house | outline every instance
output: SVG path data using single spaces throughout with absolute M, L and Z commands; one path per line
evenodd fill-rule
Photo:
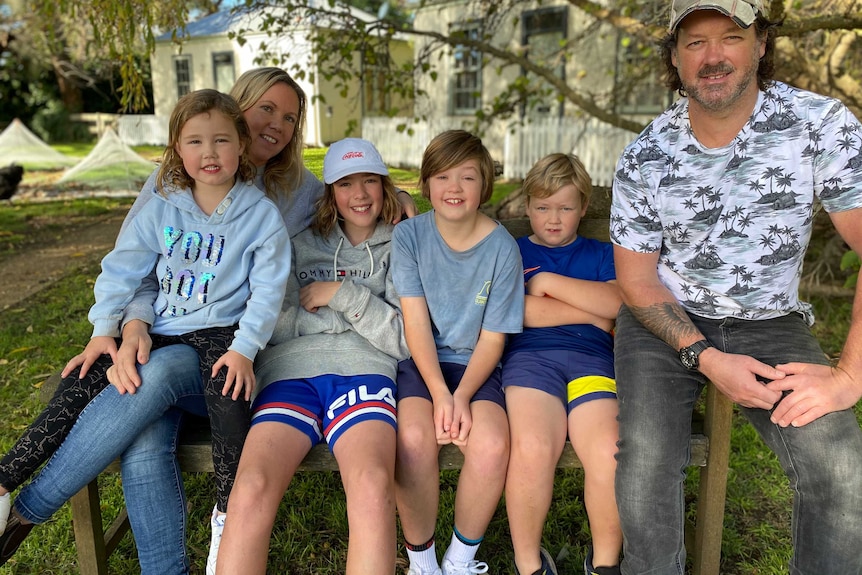
M 313 35 L 326 29 L 327 23 L 320 21 L 313 23 L 299 21 L 277 7 L 251 9 L 224 10 L 188 24 L 185 29 L 176 31 L 176 38 L 170 33 L 159 36 L 151 61 L 155 118 L 167 119 L 180 96 L 197 89 L 212 88 L 228 93 L 237 77 L 249 69 L 276 62 L 293 76 L 305 92 L 309 102 L 306 127 L 306 145 L 323 146 L 348 135 L 361 136 L 361 121 L 364 116 L 379 111 L 375 99 L 379 96 L 365 71 L 360 69 L 349 82 L 346 94 L 334 79 L 329 81 L 315 66 Z M 408 61 L 413 51 L 406 42 L 395 40 L 389 52 Z M 290 23 L 290 33 L 281 33 L 272 37 L 266 32 L 273 18 Z M 373 20 L 374 16 L 353 8 L 349 8 L 353 16 L 368 21 Z M 355 66 L 363 66 L 362 58 L 354 58 Z
M 417 94 L 414 116 L 428 119 L 412 131 L 427 127 L 427 139 L 443 129 L 474 126 L 477 111 L 490 111 L 499 95 L 516 80 L 535 86 L 549 86 L 545 80 L 517 65 L 503 65 L 490 51 L 482 52 L 474 46 L 434 47 L 433 34 L 463 33 L 466 39 L 489 43 L 497 50 L 526 56 L 531 61 L 552 69 L 561 80 L 602 107 L 644 125 L 672 101 L 673 95 L 663 86 L 655 62 L 643 66 L 645 48 L 608 24 L 603 24 L 565 0 L 530 0 L 499 3 L 491 10 L 487 2 L 476 0 L 428 0 L 416 10 L 413 26 L 416 37 L 414 52 L 418 55 L 436 51 L 432 59 L 437 75 L 423 74 L 416 77 Z M 484 128 L 483 141 L 493 156 L 503 164 L 505 177 L 521 178 L 536 159 L 553 151 L 576 152 L 596 178 L 606 185 L 612 179 L 614 163 L 625 145 L 635 138 L 635 133 L 595 120 L 568 100 L 562 101 L 550 96 L 534 105 L 516 109 L 509 120 L 496 120 Z M 398 157 L 398 150 L 407 147 L 402 141 L 392 141 L 380 149 L 386 161 L 409 164 L 407 157 Z M 363 129 L 368 137 L 392 131 L 393 118 L 387 128 L 382 119 L 365 119 Z M 639 11 L 653 10 L 655 21 L 664 21 L 667 2 L 643 2 Z M 424 147 L 421 143 L 410 152 L 413 156 Z M 559 50 L 568 41 L 567 49 Z

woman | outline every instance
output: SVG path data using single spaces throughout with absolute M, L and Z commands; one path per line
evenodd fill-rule
M 85 409 L 69 436 L 40 474 L 18 494 L 26 504 L 25 520 L 41 523 L 116 458 L 121 456 L 123 488 L 142 573 L 189 573 L 189 562 L 185 546 L 186 508 L 181 473 L 174 453 L 184 412 L 206 416 L 197 354 L 189 346 L 174 345 L 151 352 L 165 356 L 150 365 L 150 341 L 147 329 L 152 320 L 153 291 L 142 290 L 138 298 L 126 308 L 123 342 L 118 352 L 117 364 L 108 371 L 113 385 L 105 390 Z M 239 77 L 230 93 L 241 107 L 253 137 L 249 155 L 259 172 L 256 182 L 279 206 L 290 235 L 295 235 L 311 222 L 314 204 L 323 192 L 323 184 L 302 165 L 303 130 L 306 108 L 305 93 L 286 72 L 276 67 L 250 70 Z M 151 196 L 155 180 L 152 175 L 127 217 L 125 226 Z M 409 195 L 400 193 L 398 197 L 409 216 L 416 212 Z M 33 525 L 22 525 L 14 538 L 15 548 Z M 7 543 L 0 556 L 13 552 Z

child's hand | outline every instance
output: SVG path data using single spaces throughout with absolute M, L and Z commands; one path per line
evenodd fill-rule
M 550 272 L 539 272 L 532 277 L 527 283 L 527 294 L 540 297 L 547 295 L 547 291 L 543 284 Z
M 305 286 L 300 289 L 300 305 L 309 312 L 314 313 L 321 307 L 328 306 L 332 298 L 341 286 L 341 282 L 335 281 L 316 281 Z
M 452 436 L 451 436 L 455 406 L 454 398 L 450 392 L 440 397 L 432 397 L 432 403 L 434 414 L 434 419 L 435 433 L 438 445 L 444 445 L 452 442 Z
M 60 375 L 65 378 L 77 367 L 81 366 L 78 378 L 83 378 L 94 363 L 101 355 L 110 355 L 113 361 L 117 362 L 117 347 L 116 342 L 113 337 L 107 336 L 94 336 L 88 343 L 83 351 L 69 360 Z
M 450 432 L 451 442 L 462 447 L 466 445 L 470 431 L 472 427 L 472 416 L 470 408 L 469 401 L 462 401 L 456 392 L 454 399 L 453 425 Z
M 255 378 L 253 368 L 253 362 L 241 354 L 231 350 L 229 350 L 214 364 L 211 376 L 214 378 L 222 367 L 227 367 L 227 372 L 226 381 L 222 391 L 223 396 L 230 394 L 233 400 L 237 400 L 242 393 L 245 400 L 249 401 L 255 385 Z M 231 388 L 234 389 L 231 395 Z

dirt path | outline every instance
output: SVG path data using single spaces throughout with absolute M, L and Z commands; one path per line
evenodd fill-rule
M 15 255 L 0 260 L 0 310 L 5 310 L 13 307 L 26 298 L 60 280 L 71 272 L 97 262 L 112 248 L 123 220 L 124 213 L 120 213 L 93 219 L 83 224 L 66 229 L 60 237 L 56 237 L 40 247 L 28 248 Z

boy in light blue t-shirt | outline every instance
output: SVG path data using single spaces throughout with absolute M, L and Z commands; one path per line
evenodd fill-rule
M 522 330 L 524 300 L 521 276 L 522 267 L 516 243 L 503 226 L 479 212 L 479 205 L 489 199 L 493 188 L 494 164 L 480 139 L 462 130 L 444 132 L 433 139 L 423 155 L 420 184 L 423 196 L 429 198 L 434 210 L 396 225 L 392 242 L 392 274 L 400 299 L 411 358 L 400 363 L 397 382 L 398 436 L 396 472 L 396 502 L 410 562 L 409 575 L 464 575 L 487 572 L 488 566 L 474 558 L 502 494 L 508 458 L 508 430 L 499 366 L 507 335 Z M 456 495 L 454 533 L 440 567 L 436 556 L 434 537 L 439 498 L 438 449 L 447 442 L 459 445 L 465 457 Z

